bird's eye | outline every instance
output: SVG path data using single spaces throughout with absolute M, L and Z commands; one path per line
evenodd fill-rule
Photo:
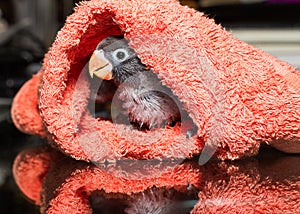
M 126 49 L 118 49 L 114 51 L 113 54 L 112 53 L 114 59 L 120 62 L 122 62 L 126 60 L 129 56 L 129 55 Z

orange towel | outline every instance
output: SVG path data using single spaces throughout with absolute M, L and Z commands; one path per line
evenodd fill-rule
M 55 41 L 46 56 L 40 74 L 23 87 L 14 100 L 12 111 L 14 121 L 19 128 L 28 133 L 44 135 L 46 134 L 51 144 L 73 158 L 89 161 L 102 161 L 106 159 L 119 159 L 184 158 L 199 154 L 207 144 L 206 151 L 210 157 L 216 148 L 216 155 L 222 159 L 235 159 L 256 154 L 262 142 L 267 142 L 282 150 L 289 152 L 300 152 L 300 99 L 299 84 L 300 74 L 296 69 L 268 54 L 232 37 L 231 33 L 227 32 L 202 13 L 181 5 L 176 0 L 134 0 L 130 1 L 92 0 L 81 3 L 67 20 L 65 25 L 59 32 Z M 164 84 L 172 90 L 193 122 L 198 128 L 197 134 L 187 139 L 184 121 L 174 127 L 160 128 L 146 132 L 127 129 L 125 125 L 113 123 L 109 121 L 94 118 L 87 107 L 90 96 L 90 82 L 86 73 L 83 69 L 99 41 L 108 36 L 123 34 L 142 61 L 157 74 Z M 40 78 L 40 85 L 36 84 L 36 78 Z

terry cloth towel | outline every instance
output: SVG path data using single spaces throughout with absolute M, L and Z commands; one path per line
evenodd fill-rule
M 299 213 L 300 207 L 300 172 L 299 168 L 300 160 L 299 156 L 291 156 L 274 157 L 274 151 L 270 155 L 266 155 L 257 159 L 233 162 L 226 162 L 214 164 L 207 164 L 201 172 L 203 176 L 202 182 L 198 196 L 199 200 L 191 213 L 193 214 L 206 213 L 283 213 Z
M 186 200 L 192 197 L 194 202 L 197 197 L 197 189 L 200 185 L 201 179 L 201 174 L 197 165 L 190 163 L 186 163 L 167 167 L 163 166 L 163 162 L 146 161 L 135 166 L 135 162 L 117 162 L 114 166 L 110 165 L 99 167 L 83 162 L 79 162 L 61 155 L 53 149 L 43 148 L 34 148 L 25 150 L 18 155 L 14 163 L 13 172 L 16 182 L 22 192 L 40 206 L 41 213 L 76 213 L 80 214 L 96 212 L 98 209 L 102 211 L 118 207 L 120 210 L 126 208 L 128 213 L 139 213 L 149 209 L 149 213 L 159 212 L 159 210 L 172 209 L 181 200 Z M 113 206 L 109 206 L 113 201 L 118 202 Z M 180 206 L 176 209 L 184 208 L 184 206 Z M 113 213 L 118 213 L 116 209 Z
M 222 159 L 235 159 L 256 154 L 262 141 L 286 152 L 300 153 L 300 74 L 296 69 L 272 56 L 237 39 L 202 13 L 182 5 L 174 0 L 122 0 L 118 1 L 104 0 L 83 1 L 68 18 L 65 25 L 58 33 L 55 41 L 45 57 L 43 66 L 39 74 L 40 84 L 35 84 L 35 79 L 26 84 L 15 98 L 12 109 L 12 116 L 17 127 L 28 133 L 44 135 L 46 134 L 51 144 L 73 158 L 89 161 L 101 161 L 105 159 L 120 159 L 124 158 L 139 159 L 164 158 L 185 158 L 198 154 L 204 149 L 210 156 L 216 148 L 216 155 Z M 113 35 L 124 35 L 145 65 L 151 68 L 179 100 L 190 121 L 185 122 L 183 114 L 181 124 L 177 123 L 174 127 L 158 128 L 146 132 L 128 128 L 124 125 L 93 117 L 93 113 L 88 108 L 88 103 L 92 100 L 88 73 L 84 68 L 97 44 L 104 38 Z M 187 138 L 186 132 L 191 122 L 198 127 L 197 134 Z

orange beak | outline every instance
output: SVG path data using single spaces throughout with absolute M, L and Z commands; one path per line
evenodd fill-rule
M 103 51 L 95 50 L 89 61 L 89 73 L 92 78 L 95 76 L 101 79 L 106 80 L 111 80 L 112 78 L 112 68 L 113 68 L 112 64 L 108 61 L 104 55 Z

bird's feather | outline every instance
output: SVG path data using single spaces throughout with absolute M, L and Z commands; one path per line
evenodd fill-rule
M 119 114 L 129 118 L 130 123 L 139 128 L 145 128 L 149 129 L 155 127 L 160 127 L 173 124 L 180 120 L 180 113 L 178 103 L 175 102 L 176 98 L 172 93 L 170 89 L 163 85 L 161 81 L 153 71 L 145 66 L 140 60 L 134 51 L 134 50 L 129 47 L 128 41 L 121 37 L 108 37 L 100 42 L 95 51 L 102 51 L 105 57 L 105 60 L 109 61 L 112 66 L 112 81 L 118 88 L 114 97 L 115 102 L 114 103 L 122 106 L 115 109 L 123 109 Z M 96 68 L 97 72 L 100 70 Z

